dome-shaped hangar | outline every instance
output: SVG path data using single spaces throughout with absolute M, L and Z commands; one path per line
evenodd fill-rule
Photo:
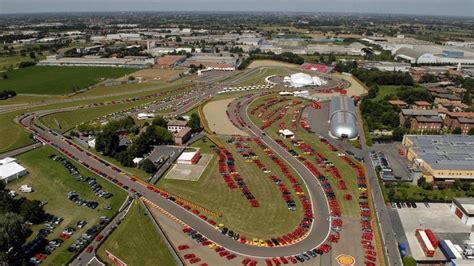
M 345 95 L 334 97 L 331 99 L 330 106 L 329 114 L 330 130 L 329 134 L 333 137 L 342 139 L 345 138 L 352 139 L 357 138 L 358 134 L 357 125 L 357 118 L 354 103 L 351 98 Z

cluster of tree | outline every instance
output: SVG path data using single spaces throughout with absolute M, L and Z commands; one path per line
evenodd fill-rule
M 304 63 L 304 58 L 298 55 L 294 54 L 290 52 L 285 52 L 281 54 L 275 54 L 271 52 L 266 53 L 262 53 L 259 49 L 257 49 L 251 53 L 249 57 L 242 61 L 238 68 L 242 70 L 243 69 L 247 68 L 250 63 L 255 60 L 264 60 L 264 59 L 280 61 L 289 63 L 298 64 L 300 65 Z
M 377 129 L 391 129 L 399 127 L 399 109 L 391 105 L 386 101 L 373 101 L 365 97 L 361 102 L 360 109 L 363 115 L 365 121 L 370 131 Z
M 427 73 L 422 76 L 421 77 L 419 81 L 419 83 L 434 83 L 438 81 L 438 79 L 436 75 L 428 73 Z
M 462 84 L 463 88 L 467 90 L 466 91 L 463 96 L 463 102 L 468 105 L 471 105 L 472 103 L 472 92 L 474 89 L 474 79 L 470 78 L 468 78 L 464 80 Z
M 193 112 L 190 116 L 190 118 L 187 124 L 187 126 L 191 128 L 193 132 L 196 132 L 201 131 L 202 128 L 200 118 L 198 114 L 194 113 Z
M 346 62 L 338 61 L 335 66 L 334 70 L 343 73 L 341 72 L 351 73 L 353 69 L 357 69 L 358 65 L 357 66 L 357 61 L 350 61 Z
M 5 189 L 5 183 L 0 182 L 0 261 L 5 262 L 11 265 L 21 265 L 21 260 L 23 259 L 18 253 L 24 243 L 31 233 L 23 224 L 27 221 L 36 224 L 40 224 L 46 220 L 47 216 L 40 202 L 36 200 L 31 201 L 25 198 L 15 199 L 9 194 L 9 190 Z
M 135 166 L 133 159 L 136 157 L 142 157 L 151 150 L 153 145 L 158 145 L 169 144 L 173 142 L 173 138 L 170 132 L 164 127 L 158 125 L 164 125 L 157 119 L 154 120 L 155 125 L 148 125 L 145 131 L 137 136 L 139 129 L 132 118 L 130 117 L 124 119 L 112 121 L 107 124 L 102 128 L 102 132 L 97 134 L 96 139 L 95 149 L 107 156 L 115 157 L 122 165 L 130 167 Z M 118 135 L 122 132 L 128 132 L 131 140 L 133 139 L 132 143 L 129 147 L 119 145 L 120 141 L 120 136 Z M 148 166 L 147 169 L 151 169 Z
M 381 71 L 373 69 L 369 70 L 361 69 L 358 68 L 353 70 L 350 72 L 360 80 L 369 86 L 374 84 L 381 85 L 401 85 L 411 86 L 415 83 L 409 73 L 404 73 L 400 71 L 395 72 L 385 71 Z
M 23 61 L 19 63 L 18 67 L 20 68 L 24 68 L 36 65 L 36 62 L 34 61 Z
M 9 90 L 5 90 L 0 92 L 0 100 L 4 100 L 10 98 L 11 98 L 17 95 L 15 91 Z
M 193 64 L 191 64 L 190 67 L 190 73 L 195 73 L 199 70 L 204 69 L 204 66 L 201 64 L 197 66 Z
M 413 104 L 416 101 L 426 101 L 432 103 L 433 103 L 434 99 L 433 97 L 427 90 L 418 88 L 403 86 L 402 86 L 397 89 L 397 93 L 396 94 L 398 98 L 399 99 L 409 104 Z

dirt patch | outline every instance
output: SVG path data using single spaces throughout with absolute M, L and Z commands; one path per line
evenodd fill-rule
M 235 126 L 232 123 L 229 119 L 226 111 L 229 103 L 235 99 L 233 98 L 227 99 L 215 101 L 211 101 L 204 106 L 203 110 L 210 129 L 218 134 L 227 135 L 241 135 L 246 136 L 247 134 L 243 131 L 239 129 Z
M 272 60 L 256 60 L 252 62 L 248 67 L 249 68 L 268 67 L 274 66 L 285 67 L 298 68 L 299 66 L 300 65 L 283 62 Z
M 182 74 L 183 70 L 175 69 L 155 69 L 151 68 L 153 69 L 144 69 L 134 72 L 129 75 L 120 78 L 120 80 L 127 80 L 128 76 L 132 76 L 136 78 L 141 78 L 144 80 L 152 81 L 153 80 L 169 81 L 174 79 L 178 77 L 181 72 Z

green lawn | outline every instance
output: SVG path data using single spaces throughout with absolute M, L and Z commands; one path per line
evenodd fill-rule
M 136 69 L 126 68 L 89 67 L 70 67 L 50 66 L 46 67 L 38 66 L 24 68 L 11 70 L 4 73 L 10 78 L 0 80 L 0 90 L 7 89 L 13 90 L 19 93 L 46 94 L 67 94 L 71 93 L 76 89 L 82 89 L 92 85 L 100 81 L 105 78 L 117 78 L 136 71 Z
M 30 137 L 30 134 L 22 129 L 22 128 L 13 121 L 14 117 L 21 112 L 12 112 L 14 113 L 0 114 L 0 153 L 8 151 L 33 143 L 33 141 Z
M 17 190 L 21 185 L 26 184 L 32 186 L 35 192 L 31 193 L 20 193 L 20 195 L 32 199 L 49 202 L 44 207 L 47 212 L 56 216 L 62 216 L 64 220 L 53 232 L 49 237 L 49 239 L 57 238 L 63 229 L 68 226 L 75 226 L 75 223 L 80 220 L 87 220 L 87 225 L 83 228 L 78 230 L 70 239 L 65 241 L 61 246 L 47 258 L 44 265 L 61 265 L 66 264 L 75 254 L 66 250 L 85 230 L 98 223 L 99 217 L 104 215 L 110 217 L 114 215 L 125 199 L 126 193 L 122 190 L 108 182 L 79 165 L 75 163 L 74 164 L 82 175 L 93 177 L 102 185 L 104 190 L 114 194 L 112 198 L 108 199 L 98 198 L 92 191 L 90 187 L 87 183 L 76 181 L 62 164 L 49 158 L 52 154 L 60 154 L 50 147 L 45 146 L 21 155 L 17 157 L 18 161 L 28 170 L 29 174 L 7 185 L 8 188 Z M 72 190 L 76 191 L 81 197 L 87 200 L 93 200 L 99 202 L 99 207 L 94 210 L 84 206 L 78 206 L 67 199 L 67 193 Z M 111 204 L 112 210 L 105 210 L 104 207 Z M 39 230 L 42 226 L 34 226 L 33 230 Z M 30 238 L 31 239 L 36 235 L 35 231 Z
M 239 189 L 229 189 L 218 171 L 218 159 L 215 155 L 207 169 L 198 181 L 186 181 L 162 179 L 158 182 L 158 186 L 215 212 L 219 212 L 224 214 L 215 221 L 223 223 L 234 231 L 251 238 L 255 237 L 264 239 L 288 233 L 297 227 L 303 216 L 302 209 L 299 201 L 295 200 L 297 204 L 297 210 L 293 212 L 288 210 L 286 205 L 277 186 L 252 162 L 247 162 L 235 151 L 233 143 L 225 145 L 234 155 L 237 168 L 248 187 L 260 204 L 260 208 L 252 208 L 249 203 L 242 195 Z M 261 161 L 289 187 L 289 182 L 281 174 L 277 165 L 252 141 L 250 145 Z M 204 153 L 210 152 L 209 146 L 213 144 L 208 140 L 194 143 Z M 268 223 L 268 221 L 279 221 L 275 223 Z M 294 193 L 292 197 L 297 198 Z
M 97 251 L 98 255 L 102 261 L 110 263 L 105 254 L 106 249 L 129 265 L 161 265 L 165 266 L 172 265 L 176 265 L 175 260 L 162 239 L 147 216 L 145 210 L 135 201 L 125 219 L 119 226 Z
M 307 132 L 298 124 L 298 130 L 294 132 L 297 140 L 301 140 L 310 145 L 333 163 L 338 169 L 341 175 L 345 181 L 348 189 L 344 191 L 338 189 L 336 180 L 329 172 L 325 172 L 325 168 L 318 168 L 322 173 L 328 176 L 337 198 L 341 206 L 343 214 L 354 217 L 358 217 L 359 213 L 359 207 L 356 200 L 347 201 L 342 198 L 346 194 L 352 194 L 353 198 L 356 199 L 358 194 L 358 189 L 356 181 L 356 175 L 352 167 L 347 164 L 333 152 L 329 150 L 326 144 L 322 143 L 316 135 Z M 278 121 L 265 130 L 268 136 L 270 136 L 275 139 L 280 139 L 282 138 L 278 135 L 279 123 Z M 315 165 L 316 167 L 317 165 L 313 157 L 309 155 L 304 155 L 302 151 L 297 148 L 299 147 L 293 147 L 289 140 L 283 139 L 286 144 Z M 293 111 L 299 109 L 300 105 L 290 108 L 283 120 L 287 126 L 291 125 Z M 256 100 L 249 106 L 248 110 L 251 111 L 256 106 L 264 102 L 264 100 L 272 96 L 267 96 Z M 273 110 L 280 109 L 285 106 L 287 102 L 274 105 L 266 111 L 267 114 Z M 259 126 L 264 123 L 257 117 L 258 113 L 257 111 L 254 116 L 250 116 L 253 122 Z M 285 97 L 292 100 L 296 98 Z

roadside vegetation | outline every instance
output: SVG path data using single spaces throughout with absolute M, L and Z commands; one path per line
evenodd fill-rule
M 138 202 L 134 202 L 126 216 L 119 226 L 97 251 L 99 257 L 103 262 L 112 263 L 105 255 L 105 251 L 108 251 L 129 265 L 148 265 L 152 264 L 167 265 L 176 265 L 175 261 L 163 240 L 158 233 L 146 213 Z

